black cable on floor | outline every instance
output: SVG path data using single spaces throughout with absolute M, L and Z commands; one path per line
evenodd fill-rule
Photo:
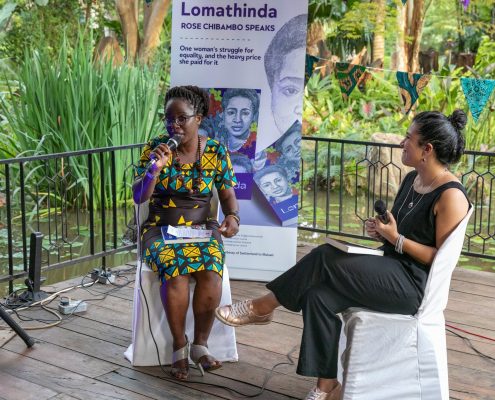
M 490 361 L 495 362 L 495 358 L 483 353 L 482 352 L 475 348 L 470 339 L 455 332 L 450 329 L 446 329 L 446 331 L 460 338 L 477 354 L 481 357 Z

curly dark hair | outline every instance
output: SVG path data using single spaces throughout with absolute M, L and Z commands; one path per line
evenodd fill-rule
M 204 116 L 208 115 L 209 105 L 209 97 L 207 93 L 202 89 L 196 86 L 190 85 L 185 86 L 178 86 L 170 88 L 167 92 L 165 96 L 164 103 L 164 111 L 168 102 L 172 99 L 181 99 L 186 101 L 191 104 L 194 109 L 194 113 Z
M 258 114 L 260 101 L 258 94 L 255 89 L 240 89 L 237 88 L 233 89 L 228 89 L 224 92 L 221 103 L 222 103 L 222 108 L 224 111 L 227 107 L 230 100 L 235 97 L 242 97 L 246 98 L 251 101 L 253 115 L 255 116 Z
M 434 111 L 421 112 L 414 117 L 412 122 L 418 125 L 418 130 L 420 137 L 419 144 L 422 145 L 430 142 L 435 151 L 437 158 L 442 164 L 447 165 L 455 163 L 459 161 L 465 149 L 465 141 L 462 132 L 467 122 L 467 117 L 463 110 L 455 110 L 449 117 L 440 112 Z

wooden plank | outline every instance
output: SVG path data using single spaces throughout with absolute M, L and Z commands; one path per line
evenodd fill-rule
M 266 384 L 266 389 L 279 394 L 283 394 L 289 397 L 304 398 L 314 384 L 314 382 L 298 378 L 297 376 L 291 376 L 284 374 L 280 374 L 276 372 L 271 374 L 269 370 L 243 361 L 239 361 L 228 368 L 223 368 L 213 371 L 213 374 L 220 376 L 247 383 L 260 387 L 266 379 L 270 376 L 270 378 Z
M 449 368 L 449 381 L 450 389 L 454 392 L 460 392 L 469 397 L 462 397 L 465 398 L 471 398 L 479 400 L 491 400 L 495 399 L 495 381 L 493 378 L 493 374 L 472 370 L 466 368 L 451 365 Z
M 468 312 L 454 311 L 447 309 L 444 314 L 445 314 L 445 319 L 454 325 L 460 323 L 477 328 L 481 328 L 485 330 L 485 335 L 488 336 L 495 337 L 495 319 L 487 318 L 482 318 L 478 316 L 472 314 Z
M 447 310 L 454 312 L 458 312 L 467 313 L 473 316 L 478 318 L 481 322 L 486 321 L 487 323 L 489 319 L 488 316 L 495 314 L 495 308 L 482 304 L 478 304 L 474 305 L 471 303 L 460 301 L 455 298 L 453 295 L 449 300 L 447 307 Z
M 48 357 L 48 349 L 58 349 L 76 363 L 79 356 L 94 360 L 95 365 L 113 366 L 114 370 L 102 370 L 100 375 L 95 374 L 84 378 L 98 380 L 149 398 L 163 398 L 165 392 L 178 399 L 187 398 L 194 399 L 196 395 L 214 398 L 237 398 L 219 389 L 198 387 L 191 383 L 180 383 L 166 382 L 159 378 L 163 373 L 157 368 L 133 368 L 121 356 L 131 339 L 131 323 L 133 283 L 123 288 L 116 290 L 108 285 L 94 285 L 92 295 L 81 289 L 71 292 L 71 296 L 99 296 L 103 293 L 109 293 L 105 300 L 90 302 L 88 312 L 64 322 L 58 328 L 47 330 L 53 334 L 35 333 L 44 340 L 47 351 L 40 359 Z M 299 346 L 302 324 L 301 315 L 281 308 L 276 311 L 273 324 L 265 326 L 249 326 L 236 329 L 241 362 L 229 364 L 201 379 L 240 389 L 246 392 L 254 393 L 268 371 L 275 364 L 286 361 L 286 354 L 293 345 Z M 489 318 L 495 305 L 495 275 L 457 269 L 454 273 L 446 317 L 451 324 L 485 336 L 495 336 L 495 323 Z M 495 399 L 495 390 L 492 384 L 494 374 L 493 363 L 477 355 L 462 339 L 447 332 L 449 371 L 452 399 Z M 315 379 L 296 376 L 294 365 L 281 365 L 268 384 L 269 390 L 260 398 L 273 399 L 286 399 L 292 396 L 303 398 Z M 259 282 L 231 281 L 233 299 L 252 298 L 266 293 L 265 284 Z M 495 355 L 495 342 L 458 332 L 464 336 L 469 337 L 476 348 L 491 357 Z M 7 348 L 20 352 L 23 346 L 17 337 Z M 71 393 L 64 392 L 55 396 L 71 396 L 78 398 Z M 188 397 L 179 397 L 185 390 L 190 391 Z M 192 378 L 198 378 L 198 372 L 192 369 Z M 58 365 L 59 361 L 46 360 L 49 367 L 51 362 Z M 58 287 L 67 287 L 69 283 L 63 282 Z M 298 256 L 302 256 L 302 248 L 298 248 Z M 81 375 L 89 373 L 81 369 Z M 79 283 L 81 278 L 72 281 Z M 296 350 L 295 361 L 298 355 Z
M 95 358 L 45 341 L 37 343 L 27 352 L 24 342 L 18 338 L 13 340 L 4 348 L 8 350 L 45 363 L 58 367 L 63 368 L 67 370 L 87 377 L 94 378 L 100 375 L 108 373 L 116 369 L 118 367 L 106 361 Z M 57 342 L 57 338 L 64 333 L 59 329 L 53 328 L 46 332 L 46 334 L 54 337 L 53 341 Z
M 124 389 L 70 372 L 62 368 L 55 367 L 9 351 L 4 349 L 0 349 L 0 360 L 9 366 L 9 374 L 16 376 L 21 376 L 25 380 L 44 387 L 48 387 L 53 391 L 67 394 L 77 399 L 86 400 L 90 399 L 107 400 L 113 400 L 117 399 L 128 400 L 134 399 L 139 400 L 149 399 L 149 397 L 134 393 L 134 392 Z
M 473 381 L 470 383 L 460 383 L 457 381 L 451 383 L 449 388 L 450 390 L 450 399 L 458 399 L 481 400 L 491 400 L 495 399 L 495 391 L 490 389 L 479 387 L 474 388 L 475 377 L 472 377 Z
M 103 344 L 101 340 L 91 337 L 86 336 L 76 332 L 67 332 L 64 334 L 60 328 L 56 328 L 49 334 L 46 332 L 41 334 L 39 338 L 52 343 L 56 343 L 60 346 L 70 349 L 101 360 L 105 360 L 114 364 L 120 365 L 127 368 L 131 367 L 129 363 L 123 358 L 123 354 L 125 347 L 120 346 L 110 343 Z M 226 377 L 246 380 L 250 375 L 254 385 L 263 379 L 258 376 L 261 369 L 253 366 L 234 363 L 225 367 L 225 371 L 230 371 L 231 376 Z M 276 385 L 280 378 L 275 379 L 270 385 Z M 283 382 L 276 386 L 277 389 L 284 386 Z M 292 389 L 295 390 L 299 385 L 294 384 Z M 223 376 L 222 371 L 216 375 Z M 247 370 L 251 370 L 251 374 L 246 373 Z
M 168 381 L 133 370 L 122 368 L 100 377 L 98 380 L 145 395 L 150 398 L 154 399 L 187 400 L 202 399 L 209 400 L 218 398 L 217 396 L 211 395 L 195 389 L 188 387 L 177 381 Z
M 464 324 L 461 322 L 454 322 L 447 320 L 447 324 L 464 330 L 479 335 L 487 337 L 493 337 L 493 333 L 488 331 L 483 327 L 480 328 L 469 325 Z M 447 326 L 446 328 L 451 330 L 459 334 L 468 338 L 473 342 L 478 342 L 492 344 L 495 342 L 483 338 L 478 336 L 474 336 L 461 331 L 456 330 L 451 328 Z
M 457 351 L 465 353 L 480 356 L 461 338 L 456 336 L 449 332 L 447 332 L 447 348 Z M 470 339 L 472 344 L 475 349 L 486 355 L 490 357 L 495 358 L 495 342 L 484 342 L 472 340 L 468 335 L 463 335 Z
M 450 397 L 449 395 L 450 400 L 492 400 L 486 397 L 483 398 L 478 396 L 480 395 L 478 394 L 473 395 L 472 393 L 467 393 L 463 391 L 462 386 L 461 387 L 459 384 L 460 388 L 459 390 L 455 390 L 451 388 L 450 389 Z
M 40 331 L 37 335 L 37 339 L 72 351 L 80 353 L 82 359 L 85 356 L 92 357 L 97 360 L 105 361 L 120 366 L 130 366 L 129 362 L 123 356 L 126 347 L 122 346 L 96 338 L 84 335 L 80 333 L 56 327 L 45 331 Z
M 22 379 L 22 375 L 16 376 L 8 373 L 10 368 L 7 366 L 2 366 L 0 370 L 0 384 L 1 392 L 0 396 L 4 399 L 9 400 L 41 400 L 53 398 L 58 393 L 48 388 Z
M 488 298 L 494 298 L 494 291 L 493 287 L 486 285 L 481 285 L 477 283 L 474 283 L 457 280 L 451 280 L 450 291 L 457 291 L 466 293 L 473 294 L 480 296 L 484 296 Z
M 260 282 L 248 281 L 244 281 L 230 280 L 231 288 L 231 292 L 236 295 L 243 296 L 243 294 L 245 298 L 252 298 L 264 295 L 269 292 L 267 288 L 266 290 L 265 283 Z
M 452 278 L 454 280 L 458 280 L 466 282 L 477 283 L 482 285 L 486 285 L 490 286 L 495 287 L 495 274 L 492 272 L 480 271 L 476 271 L 460 268 L 455 268 Z
M 490 374 L 495 377 L 495 365 L 494 361 L 475 355 L 465 353 L 450 349 L 448 352 L 448 364 L 453 365 L 467 369 L 472 370 L 478 371 L 482 371 Z
M 449 302 L 451 298 L 452 299 L 457 301 L 461 301 L 472 305 L 473 309 L 479 305 L 489 307 L 493 310 L 495 307 L 495 297 L 491 298 L 484 296 L 480 296 L 476 294 L 467 293 L 451 290 L 449 294 Z
M 58 327 L 99 339 L 125 347 L 126 347 L 132 342 L 132 337 L 131 326 L 125 329 L 109 325 L 103 322 L 98 321 L 94 319 L 84 318 L 72 318 L 71 320 L 65 321 Z
M 276 373 L 288 375 L 301 379 L 305 381 L 309 381 L 314 383 L 315 379 L 310 377 L 306 377 L 298 375 L 295 372 L 298 359 L 294 354 L 290 354 L 294 362 L 294 365 L 288 365 L 289 361 L 287 354 L 281 354 L 270 351 L 268 351 L 255 347 L 238 343 L 237 350 L 238 348 L 239 359 L 245 362 L 268 370 L 277 364 L 284 363 L 275 368 Z
M 302 333 L 301 329 L 276 323 L 272 323 L 268 325 L 255 325 L 247 327 L 243 327 L 236 329 L 236 336 L 237 342 L 243 344 L 284 355 L 294 347 L 299 346 Z M 298 350 L 293 354 L 298 358 L 299 351 Z
M 260 390 L 258 381 L 255 386 L 244 382 L 244 377 L 242 381 L 230 379 L 220 376 L 216 373 L 206 373 L 204 377 L 200 376 L 198 371 L 191 370 L 190 380 L 182 383 L 183 386 L 194 388 L 213 395 L 223 399 L 233 399 L 231 400 L 242 398 L 237 394 L 226 389 L 231 388 L 245 394 L 252 395 L 257 394 Z M 288 396 L 268 390 L 266 390 L 256 399 L 269 400 L 284 400 L 296 398 L 292 396 Z M 136 369 L 142 372 L 151 375 L 158 376 L 163 378 L 163 372 L 157 367 L 142 367 Z M 209 383 L 213 385 L 223 386 L 226 390 L 215 386 L 201 385 L 197 385 L 191 381 L 195 381 Z M 229 364 L 229 368 L 231 368 L 238 363 Z M 123 373 L 127 371 L 133 371 L 131 370 L 124 370 Z
M 16 333 L 12 330 L 7 328 L 5 329 L 1 328 L 3 329 L 0 329 L 0 348 L 1 348 L 6 344 L 14 337 L 16 336 Z
M 96 321 L 100 322 L 123 329 L 131 330 L 132 324 L 132 305 L 128 305 L 127 310 L 123 307 L 118 310 L 112 309 L 107 307 L 103 307 L 96 305 L 89 305 L 88 310 L 84 313 L 79 314 L 78 317 Z
M 103 294 L 108 293 L 109 296 L 120 297 L 118 298 L 126 299 L 132 301 L 133 297 L 134 287 L 130 284 L 134 282 L 130 282 L 128 285 L 120 288 L 116 288 L 115 286 L 111 285 L 96 284 L 92 288 L 92 292 L 94 292 Z M 131 278 L 134 279 L 134 277 Z

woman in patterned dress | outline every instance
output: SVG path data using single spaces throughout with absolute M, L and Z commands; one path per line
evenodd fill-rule
M 173 357 L 171 374 L 178 380 L 188 379 L 188 364 L 189 348 L 191 359 L 205 370 L 212 370 L 222 366 L 208 351 L 207 343 L 214 319 L 214 310 L 220 304 L 223 267 L 225 254 L 221 236 L 233 237 L 239 230 L 238 206 L 233 187 L 237 183 L 226 148 L 217 141 L 198 135 L 198 129 L 202 119 L 208 112 L 208 95 L 196 86 L 173 87 L 166 93 L 164 105 L 167 130 L 170 136 L 162 135 L 150 141 L 143 150 L 133 187 L 134 200 L 137 204 L 149 200 L 149 215 L 143 226 L 143 259 L 157 274 L 161 282 L 161 297 L 173 339 Z M 161 232 L 161 225 L 194 225 L 200 224 L 213 231 L 209 242 L 165 244 Z M 192 276 L 196 281 L 193 303 L 194 322 L 194 339 L 190 347 L 185 332 L 185 320 L 189 302 L 189 281 Z M 221 224 L 209 217 L 213 187 L 218 190 L 219 199 L 225 218 Z M 172 151 L 166 143 L 173 135 L 180 135 L 181 141 L 176 150 Z M 150 164 L 151 159 L 157 160 L 154 164 Z

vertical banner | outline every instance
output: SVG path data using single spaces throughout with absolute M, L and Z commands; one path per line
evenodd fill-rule
M 184 0 L 173 2 L 171 70 L 171 85 L 196 85 L 206 90 L 210 97 L 210 111 L 201 124 L 200 133 L 218 140 L 228 148 L 239 184 L 235 189 L 240 208 L 241 227 L 238 236 L 224 240 L 230 276 L 237 279 L 270 280 L 293 265 L 296 259 L 298 191 L 302 111 L 304 87 L 308 0 L 253 0 L 238 2 L 227 0 Z

